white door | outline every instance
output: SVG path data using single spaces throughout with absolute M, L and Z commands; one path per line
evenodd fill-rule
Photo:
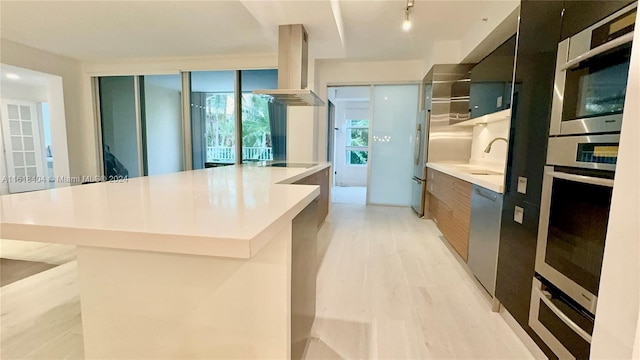
M 38 118 L 37 106 L 36 102 L 31 102 L 3 99 L 1 111 L 2 127 L 4 138 L 4 153 L 6 158 L 9 192 L 13 193 L 45 189 L 46 183 L 45 178 L 42 140 L 40 136 L 40 122 Z

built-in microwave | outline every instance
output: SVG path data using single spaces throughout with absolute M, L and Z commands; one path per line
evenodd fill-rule
M 575 35 L 559 43 L 558 48 L 554 89 L 551 117 L 550 135 L 561 135 L 614 132 L 620 132 L 630 63 L 631 47 L 637 10 L 637 1 Z

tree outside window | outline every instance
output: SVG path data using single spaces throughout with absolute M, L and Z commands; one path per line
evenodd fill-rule
M 347 156 L 346 155 L 347 165 L 366 165 L 368 160 L 369 129 L 369 119 L 350 119 L 346 121 L 346 139 L 347 141 L 346 146 Z

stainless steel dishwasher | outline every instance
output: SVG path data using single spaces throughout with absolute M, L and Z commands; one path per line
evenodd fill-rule
M 502 195 L 474 184 L 472 192 L 472 205 L 470 227 L 468 265 L 476 277 L 490 294 L 494 297 L 496 276 L 498 250 L 500 233 L 501 214 L 503 199 Z

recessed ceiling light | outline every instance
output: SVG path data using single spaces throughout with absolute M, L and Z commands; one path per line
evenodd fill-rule
M 20 78 L 17 74 L 10 73 L 6 74 L 6 76 L 8 79 L 16 80 Z

